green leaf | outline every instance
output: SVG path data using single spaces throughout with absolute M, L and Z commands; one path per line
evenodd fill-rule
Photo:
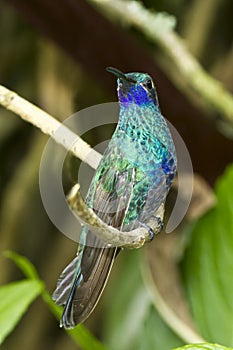
M 106 350 L 105 346 L 96 338 L 90 332 L 84 325 L 80 324 L 73 329 L 66 329 L 65 331 L 72 337 L 76 344 L 80 346 L 83 350 Z M 56 317 L 59 321 L 60 319 L 62 314 L 63 308 L 59 306 L 57 306 L 51 298 L 50 294 L 45 290 L 44 290 L 42 295 L 43 299 L 49 307 L 51 311 Z
M 44 287 L 43 281 L 40 280 L 36 270 L 34 266 L 27 258 L 20 255 L 14 252 L 10 251 L 5 251 L 4 255 L 14 261 L 15 263 L 22 271 L 31 281 L 39 284 L 41 288 L 40 290 L 42 295 L 42 297 L 45 302 L 49 307 L 51 311 L 56 317 L 59 321 L 62 313 L 62 308 L 56 305 L 52 300 L 50 295 Z M 79 325 L 71 330 L 66 330 L 74 340 L 77 345 L 81 346 L 83 350 L 105 350 L 105 348 L 91 333 L 84 325 Z M 15 300 L 12 300 L 12 304 L 16 304 Z M 1 308 L 0 310 L 0 321 L 1 319 Z M 1 328 L 1 321 L 0 323 L 0 330 Z M 18 319 L 17 319 L 15 324 L 17 323 Z M 13 329 L 11 328 L 9 332 Z M 4 303 L 5 306 L 5 300 Z
M 31 280 L 25 280 L 13 283 L 6 285 L 0 287 L 0 344 L 14 328 L 29 306 L 36 297 L 41 293 L 42 285 L 39 281 Z
M 145 319 L 139 340 L 139 345 L 137 349 L 140 350 L 147 350 L 151 349 L 156 350 L 168 350 L 173 348 L 173 347 L 182 345 L 183 341 L 177 337 L 177 336 L 165 323 L 160 317 L 152 305 L 149 313 Z
M 70 335 L 76 342 L 76 343 L 80 345 L 83 350 L 106 350 L 106 347 L 91 334 L 91 333 L 84 325 L 80 324 L 78 326 L 73 329 L 67 331 Z
M 150 349 L 157 350 L 168 350 L 175 346 L 184 344 L 165 324 L 155 310 L 151 302 L 150 296 L 142 280 L 140 268 L 141 262 L 141 252 L 137 251 L 127 251 L 124 256 L 119 257 L 118 266 L 118 273 L 111 285 L 111 289 L 108 287 L 108 294 L 105 299 L 107 303 L 106 308 L 106 313 L 104 319 L 104 338 L 109 350 L 116 350 L 121 349 L 128 350 L 146 350 Z
M 135 349 L 142 324 L 150 306 L 150 298 L 147 291 L 143 285 L 140 270 L 140 263 L 138 251 L 129 251 L 127 256 L 121 256 L 122 259 L 126 258 L 123 263 L 124 267 L 120 265 L 117 278 L 111 286 L 112 295 L 106 299 L 111 302 L 107 307 L 104 328 L 104 336 L 109 349 L 113 350 L 124 349 L 124 350 Z
M 176 350 L 232 350 L 232 348 L 225 347 L 221 345 L 215 344 L 205 343 L 201 343 L 203 344 L 195 344 L 187 345 L 179 348 L 173 349 Z
M 35 279 L 39 280 L 39 277 L 36 270 L 34 266 L 28 259 L 23 256 L 20 255 L 15 252 L 11 251 L 5 251 L 4 254 L 4 256 L 12 260 L 21 270 L 25 275 L 27 277 L 30 279 Z
M 217 204 L 215 208 L 201 218 L 196 224 L 193 229 L 191 239 L 182 266 L 184 274 L 184 279 L 193 314 L 201 332 L 208 341 L 221 343 L 227 346 L 233 346 L 233 166 L 230 166 L 218 183 L 216 188 Z

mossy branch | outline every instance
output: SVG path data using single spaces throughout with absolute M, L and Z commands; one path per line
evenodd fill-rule
M 165 13 L 154 13 L 144 8 L 140 2 L 136 1 L 110 0 L 89 0 L 89 2 L 99 8 L 103 14 L 116 18 L 120 22 L 126 25 L 134 26 L 141 31 L 151 40 L 159 46 L 171 60 L 176 67 L 180 74 L 192 89 L 197 93 L 199 97 L 209 109 L 216 111 L 219 118 L 219 125 L 222 126 L 227 133 L 232 135 L 233 123 L 233 96 L 225 89 L 221 83 L 209 75 L 187 49 L 183 40 L 174 32 L 175 18 Z M 227 129 L 225 124 L 228 124 Z M 231 130 L 228 129 L 230 125 Z
M 84 201 L 81 196 L 79 183 L 72 187 L 70 194 L 66 197 L 70 206 L 73 210 L 77 216 L 81 223 L 88 227 L 93 233 L 105 243 L 111 246 L 121 246 L 127 248 L 140 248 L 147 242 L 151 239 L 148 229 L 141 227 L 136 229 L 129 232 L 124 232 L 120 231 L 113 227 L 106 224 L 95 214 L 93 210 L 87 207 Z M 156 218 L 151 218 L 147 224 L 149 228 L 153 230 L 155 234 L 159 233 L 160 227 L 158 223 Z M 154 214 L 162 220 L 164 213 L 164 205 L 161 205 L 159 209 Z
M 17 114 L 24 120 L 32 124 L 38 128 L 44 133 L 52 137 L 56 142 L 60 144 L 66 149 L 71 152 L 77 157 L 95 169 L 98 165 L 101 158 L 100 154 L 94 150 L 78 136 L 65 126 L 53 117 L 36 106 L 4 87 L 0 85 L 0 105 L 1 105 Z M 144 245 L 144 243 L 150 240 L 150 235 L 147 229 L 143 227 L 134 230 L 130 232 L 123 232 L 105 224 L 94 212 L 94 211 L 87 207 L 80 193 L 78 183 L 72 189 L 67 199 L 69 204 L 77 216 L 80 222 L 84 224 L 99 238 L 105 243 L 112 246 L 123 246 L 129 248 L 138 248 Z M 147 224 L 154 232 L 155 234 L 159 232 L 160 227 L 156 219 L 151 219 Z M 163 220 L 164 208 L 162 205 L 155 214 Z

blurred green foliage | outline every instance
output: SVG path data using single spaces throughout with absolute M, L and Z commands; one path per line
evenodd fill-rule
M 233 288 L 233 193 L 233 166 L 229 166 L 222 178 L 217 183 L 216 188 L 217 206 L 201 218 L 195 225 L 192 231 L 190 241 L 182 265 L 184 273 L 184 280 L 190 301 L 193 314 L 201 332 L 206 340 L 215 341 L 228 346 L 233 346 L 233 296 L 232 292 Z
M 0 307 L 0 322 L 1 332 L 0 345 L 5 338 L 14 328 L 34 299 L 40 295 L 49 307 L 51 311 L 57 318 L 59 320 L 63 309 L 55 305 L 51 299 L 51 297 L 45 288 L 44 283 L 40 280 L 35 268 L 28 259 L 16 253 L 7 250 L 4 255 L 14 261 L 15 263 L 22 271 L 26 275 L 27 279 L 19 282 L 13 283 L 0 287 L 0 294 L 1 298 Z M 103 350 L 106 348 L 81 324 L 73 330 L 67 330 L 67 332 L 75 342 L 76 344 L 81 346 L 82 349 L 87 350 L 91 349 L 96 350 Z
M 173 350 L 228 350 L 232 348 L 230 348 L 215 344 L 203 343 L 204 344 L 199 344 L 187 345 L 183 347 L 175 349 Z
M 5 337 L 12 331 L 24 312 L 25 312 L 30 305 L 33 300 L 40 294 L 41 288 L 41 283 L 36 281 L 28 280 L 13 283 L 0 287 L 0 326 L 1 330 L 0 339 L 0 344 L 4 341 Z
M 104 336 L 108 349 L 114 350 L 121 349 L 130 350 L 137 349 L 141 350 L 148 349 L 157 349 L 162 350 L 171 349 L 176 346 L 184 344 L 166 325 L 161 319 L 152 304 L 151 298 L 147 289 L 142 279 L 141 270 L 142 256 L 140 251 L 130 251 L 127 257 L 125 255 L 121 265 L 117 277 L 112 284 L 112 294 L 108 296 L 104 321 Z

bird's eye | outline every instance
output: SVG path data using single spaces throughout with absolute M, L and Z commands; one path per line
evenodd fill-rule
M 151 90 L 153 87 L 152 82 L 149 78 L 145 83 L 146 88 L 149 90 Z

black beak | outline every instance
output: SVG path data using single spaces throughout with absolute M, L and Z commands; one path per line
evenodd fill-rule
M 106 70 L 107 71 L 115 75 L 119 78 L 127 81 L 131 83 L 135 83 L 137 82 L 133 79 L 128 77 L 122 72 L 116 68 L 112 67 L 107 67 Z
M 125 74 L 116 68 L 112 67 L 108 67 L 107 66 L 106 71 L 111 73 L 115 75 L 119 78 L 121 78 L 126 79 Z

